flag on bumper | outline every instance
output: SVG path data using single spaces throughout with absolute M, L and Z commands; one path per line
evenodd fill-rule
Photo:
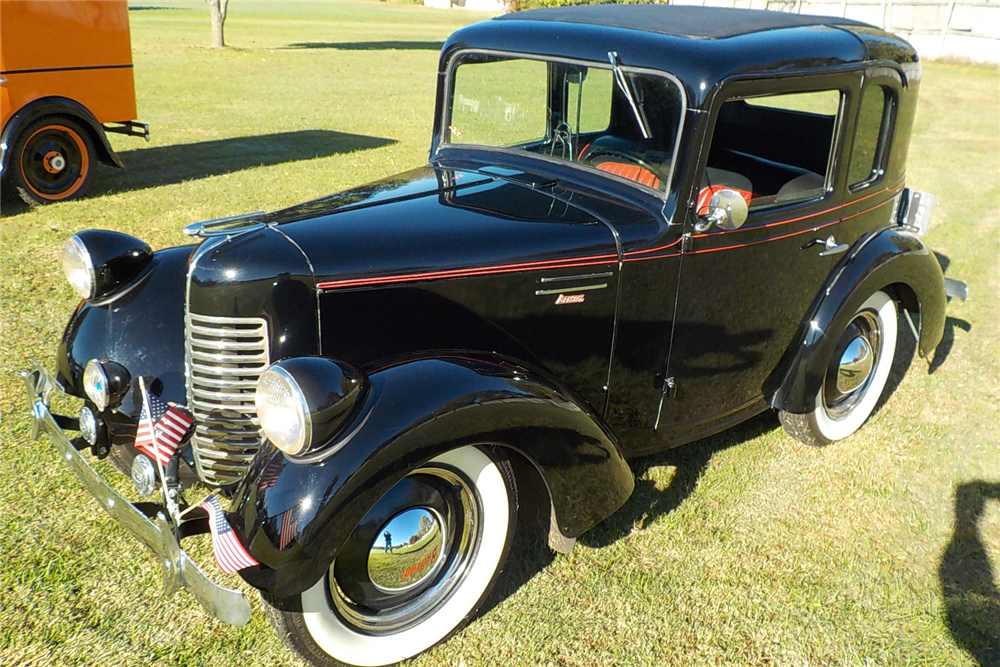
M 169 404 L 153 394 L 148 393 L 142 407 L 137 428 L 135 446 L 139 449 L 164 465 L 168 463 L 179 445 L 193 424 L 193 418 L 180 408 Z
M 219 567 L 226 573 L 231 573 L 258 564 L 240 542 L 224 514 L 218 499 L 213 493 L 198 504 L 209 514 L 209 525 L 211 532 L 214 556 Z

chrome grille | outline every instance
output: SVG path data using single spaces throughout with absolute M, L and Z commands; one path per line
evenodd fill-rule
M 254 398 L 257 379 L 269 364 L 267 321 L 259 318 L 213 317 L 188 312 L 186 320 L 186 349 L 188 401 L 196 422 L 191 442 L 198 473 L 204 482 L 215 485 L 222 485 L 238 481 L 242 478 L 262 443 Z

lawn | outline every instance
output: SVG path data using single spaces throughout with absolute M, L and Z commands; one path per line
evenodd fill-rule
M 917 359 L 886 407 L 854 438 L 824 449 L 810 449 L 787 437 L 771 415 L 667 454 L 635 462 L 637 492 L 617 514 L 583 537 L 573 554 L 557 557 L 531 537 L 520 538 L 488 611 L 453 640 L 411 663 L 415 666 L 558 665 L 968 665 L 1000 659 L 1000 207 L 1000 70 L 926 62 L 908 182 L 938 196 L 928 242 L 948 260 L 947 272 L 971 283 L 970 301 L 950 304 L 947 334 L 932 364 Z M 127 170 L 100 169 L 91 197 L 33 210 L 5 206 L 2 223 L 2 338 L 0 492 L 2 543 L 0 663 L 7 665 L 284 665 L 296 663 L 272 634 L 253 593 L 254 618 L 243 629 L 214 622 L 187 593 L 162 598 L 159 570 L 147 552 L 96 506 L 46 442 L 30 442 L 19 371 L 29 351 L 51 367 L 62 328 L 76 301 L 59 267 L 61 244 L 74 231 L 97 226 L 137 235 L 158 248 L 186 242 L 180 228 L 193 221 L 259 209 L 270 210 L 394 173 L 427 160 L 438 50 L 449 33 L 482 15 L 393 3 L 256 3 L 232 2 L 224 52 L 212 51 L 205 3 L 134 8 L 131 19 L 140 119 L 151 125 L 152 141 L 114 136 Z M 205 539 L 194 554 L 215 575 Z M 240 587 L 239 577 L 219 574 L 218 580 Z M 119 476 L 116 483 L 128 494 L 130 483 Z

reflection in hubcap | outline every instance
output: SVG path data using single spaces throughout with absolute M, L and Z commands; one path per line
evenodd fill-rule
M 843 353 L 840 361 L 837 376 L 837 387 L 839 391 L 846 394 L 855 390 L 866 381 L 871 372 L 873 364 L 873 357 L 871 347 L 867 340 L 862 336 L 858 336 L 849 343 Z
M 408 509 L 392 518 L 379 532 L 369 551 L 368 562 L 368 573 L 372 583 L 383 592 L 398 592 L 412 588 L 436 573 L 439 565 L 445 561 L 445 535 L 441 518 L 433 509 L 420 507 Z

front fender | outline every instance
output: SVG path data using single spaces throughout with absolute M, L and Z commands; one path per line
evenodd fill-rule
M 816 395 L 820 391 L 827 365 L 839 336 L 862 303 L 875 291 L 888 289 L 909 310 L 918 310 L 920 325 L 918 349 L 921 356 L 929 357 L 942 339 L 946 316 L 946 299 L 943 274 L 936 256 L 916 235 L 896 228 L 873 232 L 860 240 L 853 252 L 841 260 L 800 328 L 795 340 L 763 388 L 771 407 L 794 413 L 805 413 L 813 410 Z
M 564 536 L 573 539 L 618 509 L 630 495 L 635 481 L 609 430 L 584 402 L 556 382 L 505 360 L 437 355 L 400 363 L 370 374 L 367 395 L 341 439 L 326 446 L 331 453 L 314 455 L 309 462 L 289 458 L 273 447 L 262 452 L 237 490 L 235 511 L 229 515 L 235 529 L 261 566 L 240 571 L 246 581 L 270 593 L 284 597 L 301 593 L 319 580 L 356 524 L 383 494 L 415 468 L 445 451 L 468 445 L 507 446 L 524 456 L 538 470 L 550 493 L 555 524 Z

